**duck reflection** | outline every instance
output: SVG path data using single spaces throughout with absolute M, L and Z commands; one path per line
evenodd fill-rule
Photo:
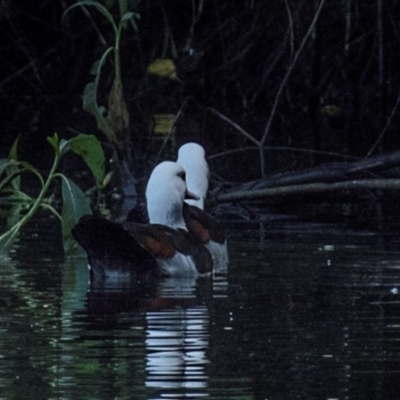
M 146 320 L 147 324 L 146 333 L 146 387 L 157 389 L 159 397 L 171 396 L 180 397 L 196 396 L 196 398 L 202 398 L 207 396 L 208 379 L 206 367 L 209 362 L 207 354 L 209 343 L 209 313 L 207 305 L 198 301 L 205 292 L 209 291 L 211 285 L 209 279 L 167 279 L 160 286 L 160 298 L 175 300 L 174 308 L 161 308 L 157 310 L 150 310 L 146 312 Z
M 200 399 L 209 396 L 209 386 L 208 367 L 209 361 L 210 311 L 214 298 L 226 295 L 226 276 L 209 278 L 169 278 L 161 280 L 153 285 L 132 288 L 115 282 L 92 282 L 87 295 L 87 319 L 92 331 L 124 332 L 123 337 L 130 338 L 128 342 L 118 336 L 118 344 L 125 343 L 124 348 L 133 354 L 118 354 L 119 357 L 129 358 L 135 367 L 136 385 L 146 388 L 147 399 L 175 398 L 193 398 Z M 143 379 L 140 384 L 137 380 Z

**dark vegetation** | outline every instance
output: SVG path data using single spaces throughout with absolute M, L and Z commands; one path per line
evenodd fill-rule
M 0 116 L 2 133 L 0 137 L 0 157 L 6 157 L 15 138 L 20 135 L 20 158 L 49 168 L 45 139 L 56 131 L 62 138 L 71 138 L 79 132 L 94 133 L 103 142 L 105 151 L 114 162 L 116 186 L 124 187 L 128 175 L 139 190 L 153 164 L 171 155 L 181 143 L 194 140 L 203 144 L 209 157 L 217 201 L 218 191 L 259 179 L 258 186 L 268 187 L 275 186 L 266 177 L 291 171 L 307 172 L 316 167 L 317 180 L 299 179 L 293 184 L 304 184 L 302 194 L 308 194 L 306 184 L 344 182 L 356 179 L 373 179 L 398 178 L 394 169 L 400 161 L 385 163 L 386 156 L 400 147 L 399 125 L 400 79 L 398 57 L 400 50 L 400 1 L 366 0 L 282 0 L 270 2 L 259 0 L 133 0 L 127 1 L 105 0 L 100 2 L 119 21 L 121 4 L 141 17 L 126 25 L 121 34 L 120 52 L 121 72 L 121 104 L 125 103 L 129 120 L 122 118 L 121 105 L 116 140 L 111 140 L 97 127 L 95 118 L 82 108 L 82 98 L 86 85 L 93 81 L 92 66 L 114 42 L 114 33 L 107 19 L 93 7 L 76 8 L 63 15 L 75 1 L 71 0 L 0 0 L 1 57 L 0 68 Z M 395 213 L 394 202 L 399 185 L 395 179 L 377 188 L 376 182 L 369 187 L 375 190 L 369 193 L 366 180 L 361 197 L 368 212 L 391 193 L 391 213 Z M 112 56 L 105 61 L 100 77 L 97 101 L 109 110 L 119 96 L 109 95 L 115 83 L 114 62 Z M 83 165 L 72 155 L 64 161 L 64 172 L 84 187 L 87 182 L 82 177 Z M 173 114 L 173 130 L 161 138 L 154 133 L 155 115 Z M 376 156 L 387 167 L 377 170 L 366 169 L 355 175 L 353 163 Z M 157 59 L 169 60 L 175 70 L 169 75 L 150 68 Z M 334 201 L 346 199 L 348 187 L 339 187 Z M 324 188 L 317 192 L 311 190 L 310 196 L 320 202 Z M 271 205 L 277 206 L 276 193 L 269 200 Z M 332 168 L 336 169 L 337 175 L 332 181 Z M 288 203 L 279 202 L 282 210 Z

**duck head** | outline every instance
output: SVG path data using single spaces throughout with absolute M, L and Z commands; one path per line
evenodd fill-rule
M 146 196 L 149 219 L 150 223 L 166 225 L 175 229 L 180 228 L 187 230 L 183 217 L 183 204 L 186 199 L 200 200 L 198 196 L 187 190 L 185 179 L 186 175 L 184 168 L 180 165 L 174 162 L 168 161 L 164 161 L 156 166 L 151 175 L 146 188 Z
M 202 209 L 204 208 L 204 203 L 207 193 L 209 181 L 209 168 L 205 156 L 205 150 L 201 145 L 192 142 L 183 145 L 179 148 L 177 163 L 184 167 L 186 174 L 186 181 L 188 189 L 200 198 L 197 200 L 186 200 L 188 204 L 194 205 Z

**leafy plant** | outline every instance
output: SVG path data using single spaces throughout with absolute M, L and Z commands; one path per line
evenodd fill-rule
M 8 249 L 12 244 L 19 231 L 34 215 L 39 208 L 45 208 L 54 214 L 61 221 L 65 250 L 67 251 L 71 248 L 72 242 L 71 230 L 82 215 L 91 213 L 90 205 L 84 193 L 75 183 L 63 174 L 56 171 L 62 156 L 70 150 L 82 156 L 89 167 L 99 187 L 103 186 L 105 171 L 105 159 L 103 151 L 99 142 L 93 135 L 80 134 L 69 140 L 59 140 L 58 134 L 47 138 L 54 151 L 54 162 L 46 178 L 37 168 L 24 161 L 18 161 L 17 151 L 18 143 L 18 138 L 11 149 L 7 159 L 0 159 L 0 196 L 16 206 L 11 213 L 13 217 L 9 222 L 9 229 L 0 236 L 0 251 Z M 20 177 L 23 173 L 33 173 L 39 181 L 41 186 L 39 196 L 33 198 L 21 190 Z M 52 206 L 48 198 L 50 186 L 56 178 L 61 178 L 63 203 L 61 214 Z
M 90 6 L 95 8 L 106 17 L 114 33 L 114 45 L 107 48 L 99 60 L 94 63 L 91 72 L 95 77 L 94 81 L 87 84 L 84 91 L 83 102 L 83 108 L 95 116 L 98 128 L 104 132 L 110 142 L 119 144 L 118 134 L 127 129 L 129 125 L 129 115 L 123 94 L 121 75 L 120 54 L 120 46 L 122 30 L 127 27 L 127 23 L 130 22 L 134 29 L 137 30 L 135 19 L 139 19 L 139 15 L 133 12 L 127 11 L 127 0 L 119 0 L 120 19 L 117 23 L 108 9 L 97 1 L 89 0 L 82 0 L 73 5 L 66 10 L 63 15 L 63 20 L 68 12 L 76 8 Z M 114 79 L 108 99 L 108 110 L 97 102 L 97 95 L 101 72 L 106 60 L 111 53 L 114 55 Z

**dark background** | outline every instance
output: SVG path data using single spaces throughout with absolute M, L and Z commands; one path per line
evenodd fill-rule
M 123 88 L 130 115 L 130 135 L 136 160 L 151 164 L 159 150 L 150 140 L 153 115 L 157 113 L 180 113 L 175 132 L 177 145 L 189 140 L 197 140 L 205 146 L 208 155 L 225 152 L 224 156 L 213 159 L 213 170 L 229 181 L 244 181 L 260 177 L 258 153 L 255 149 L 231 154 L 226 152 L 253 146 L 239 131 L 210 110 L 216 110 L 233 121 L 258 140 L 263 135 L 281 84 L 309 28 L 319 4 L 317 0 L 282 0 L 270 2 L 262 0 L 206 0 L 202 1 L 174 0 L 134 0 L 129 3 L 132 10 L 140 15 L 137 33 L 130 25 L 122 34 L 121 53 Z M 400 2 L 377 0 L 326 0 L 317 23 L 299 56 L 279 99 L 265 144 L 268 148 L 266 172 L 305 168 L 342 158 L 307 151 L 318 150 L 362 158 L 399 149 L 397 101 L 399 97 Z M 62 22 L 62 14 L 74 1 L 0 0 L 0 119 L 1 123 L 0 156 L 5 157 L 15 138 L 20 134 L 20 158 L 45 167 L 51 162 L 51 150 L 44 139 L 55 132 L 66 139 L 80 132 L 96 134 L 106 144 L 104 135 L 97 130 L 94 117 L 82 110 L 82 95 L 86 84 L 93 80 L 90 71 L 93 64 L 113 41 L 113 32 L 106 19 L 93 7 L 88 7 L 89 18 L 79 7 L 70 12 Z M 157 58 L 169 58 L 175 62 L 179 81 L 147 74 L 147 67 Z M 104 69 L 98 101 L 105 105 L 113 78 L 111 57 Z M 118 20 L 118 4 L 104 1 Z M 198 18 L 193 19 L 193 4 Z M 297 153 L 292 149 L 307 149 Z

